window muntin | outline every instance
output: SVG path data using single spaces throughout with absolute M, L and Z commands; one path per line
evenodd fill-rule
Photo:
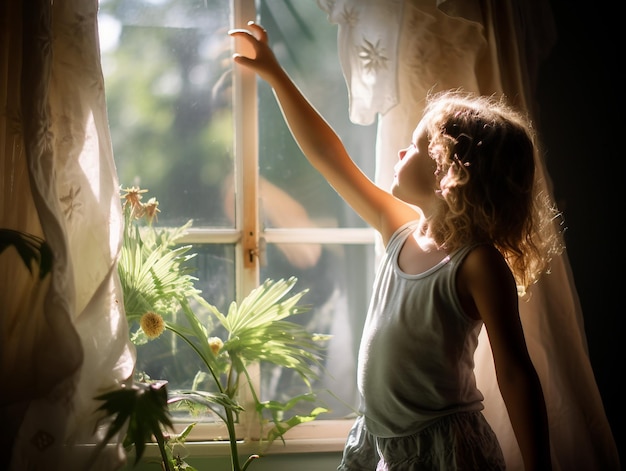
M 336 28 L 314 2 L 288 2 L 294 10 L 285 8 L 285 0 L 262 0 L 256 13 L 252 0 L 209 1 L 192 4 L 178 0 L 102 0 L 100 14 L 103 65 L 114 153 L 121 186 L 139 185 L 160 201 L 159 226 L 180 225 L 193 218 L 193 228 L 183 242 L 193 244 L 199 288 L 206 299 L 225 313 L 228 304 L 263 279 L 298 276 L 297 288 L 311 290 L 303 301 L 313 306 L 306 320 L 313 330 L 334 335 L 327 348 L 328 364 L 316 389 L 331 412 L 315 422 L 349 416 L 357 407 L 355 368 L 360 331 L 366 312 L 373 272 L 373 234 L 306 161 L 287 129 L 271 91 L 265 83 L 232 67 L 232 43 L 226 33 L 234 19 L 258 16 L 268 30 L 277 55 L 294 80 L 339 133 L 360 167 L 372 176 L 375 129 L 351 124 L 348 118 L 348 99 L 336 52 Z M 189 387 L 197 364 L 176 338 L 164 335 L 162 339 L 138 347 L 137 369 L 168 380 L 172 389 Z M 289 381 L 290 372 L 278 372 L 261 364 L 259 386 L 263 399 L 280 399 L 281 393 L 305 392 L 298 380 Z M 245 239 L 250 227 L 265 249 L 250 264 Z M 296 213 L 290 213 L 283 204 L 295 205 Z

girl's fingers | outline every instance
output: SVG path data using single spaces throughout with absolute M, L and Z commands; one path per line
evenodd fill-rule
M 243 29 L 232 29 L 228 31 L 228 34 L 231 36 L 244 35 L 254 37 L 254 36 L 249 30 Z
M 227 31 L 230 36 L 242 41 L 237 46 L 237 53 L 232 57 L 239 56 L 244 56 L 255 57 L 258 51 L 259 41 L 253 34 L 251 31 L 244 29 L 235 29 Z M 241 60 L 236 62 L 241 63 Z
M 253 61 L 252 61 L 248 58 L 239 54 L 234 54 L 232 57 L 234 62 L 241 65 L 245 66 L 249 66 L 253 64 Z
M 250 66 L 254 66 L 254 59 L 256 59 L 263 44 L 267 44 L 267 33 L 265 29 L 251 20 L 248 24 L 248 28 L 240 28 L 228 30 L 228 34 L 232 37 L 237 37 L 244 40 L 248 45 L 242 44 L 239 46 L 243 49 L 233 55 L 233 60 L 237 63 L 243 65 Z
M 267 32 L 262 26 L 258 24 L 253 21 L 249 21 L 248 24 L 249 28 L 254 31 L 255 34 L 254 34 L 257 39 L 263 42 L 267 42 Z
M 268 37 L 267 32 L 264 28 L 257 24 L 252 21 L 248 22 L 248 29 L 244 28 L 238 28 L 229 30 L 228 34 L 232 36 L 241 35 L 246 35 L 254 37 L 257 40 L 263 42 L 267 42 Z

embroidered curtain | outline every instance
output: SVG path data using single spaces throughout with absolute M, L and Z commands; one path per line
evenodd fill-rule
M 52 270 L 41 280 L 37 275 L 38 266 L 32 263 L 33 275 L 11 243 L 0 254 L 0 375 L 2 379 L 0 406 L 2 457 L 11 470 L 93 470 L 118 468 L 126 458 L 120 443 L 97 452 L 84 444 L 100 442 L 104 432 L 96 410 L 100 403 L 92 399 L 99 394 L 117 388 L 132 375 L 135 353 L 129 341 L 115 264 L 120 250 L 122 222 L 118 183 L 109 136 L 97 30 L 97 0 L 32 1 L 0 0 L 0 229 L 17 231 L 44 239 L 52 252 Z
M 509 101 L 534 115 L 533 94 L 539 66 L 555 41 L 551 12 L 547 2 L 522 0 L 506 2 L 492 0 L 318 0 L 318 4 L 328 15 L 329 21 L 338 25 L 339 56 L 348 88 L 351 120 L 359 124 L 370 124 L 378 120 L 376 180 L 382 187 L 390 187 L 398 149 L 405 147 L 422 113 L 426 92 L 455 88 L 486 94 L 505 95 Z M 589 360 L 580 306 L 566 252 L 553 261 L 552 273 L 531 288 L 529 301 L 522 301 L 520 307 L 522 320 L 529 349 L 541 380 L 548 407 L 555 470 L 619 470 L 618 455 Z M 523 470 L 521 458 L 497 383 L 487 336 L 483 328 L 475 360 L 478 385 L 485 396 L 485 415 L 498 435 L 510 470 Z M 551 194 L 550 183 L 544 164 L 540 162 L 539 177 L 547 193 Z

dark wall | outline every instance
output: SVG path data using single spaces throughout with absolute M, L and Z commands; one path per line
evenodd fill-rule
M 565 216 L 567 249 L 582 307 L 591 361 L 610 424 L 619 450 L 622 463 L 626 462 L 624 443 L 623 400 L 619 383 L 624 377 L 625 332 L 621 328 L 626 310 L 623 299 L 617 299 L 621 292 L 626 292 L 624 269 L 624 246 L 617 241 L 623 238 L 622 231 L 626 186 L 624 166 L 626 133 L 624 117 L 617 117 L 623 107 L 624 85 L 623 61 L 624 55 L 622 33 L 626 25 L 619 25 L 617 6 L 611 8 L 605 3 L 597 3 L 596 11 L 587 3 L 584 10 L 574 2 L 552 0 L 552 7 L 558 33 L 558 41 L 546 63 L 541 68 L 538 95 L 540 110 L 539 129 L 545 149 L 548 169 L 553 181 L 555 196 Z

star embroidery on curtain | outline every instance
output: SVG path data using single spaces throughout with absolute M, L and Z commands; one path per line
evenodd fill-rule
M 91 37 L 90 33 L 93 27 L 92 25 L 96 20 L 96 14 L 92 13 L 84 14 L 76 12 L 68 24 L 66 30 L 68 37 L 74 39 L 67 45 L 77 51 L 86 50 L 86 45 L 84 40 Z M 78 41 L 74 38 L 83 38 L 83 41 Z
M 54 148 L 53 144 L 54 140 L 54 134 L 52 131 L 49 117 L 47 116 L 47 112 L 43 112 L 42 118 L 41 118 L 43 122 L 35 137 L 35 141 L 39 147 L 39 150 L 44 154 L 48 154 L 52 155 L 54 152 Z
M 328 13 L 332 12 L 335 6 L 335 0 L 318 0 L 319 5 L 322 10 Z
M 362 62 L 364 69 L 368 72 L 376 72 L 387 67 L 387 61 L 389 60 L 384 54 L 385 49 L 380 46 L 380 39 L 374 44 L 364 38 L 364 45 L 360 46 L 358 55 Z
M 359 21 L 359 15 L 357 9 L 353 7 L 344 6 L 343 11 L 341 15 L 342 19 L 342 23 L 346 24 L 352 27 L 356 26 Z
M 60 198 L 61 203 L 64 205 L 64 214 L 68 220 L 72 220 L 75 211 L 77 211 L 83 205 L 77 199 L 78 196 L 81 190 L 80 186 L 79 188 L 72 187 L 67 195 Z

